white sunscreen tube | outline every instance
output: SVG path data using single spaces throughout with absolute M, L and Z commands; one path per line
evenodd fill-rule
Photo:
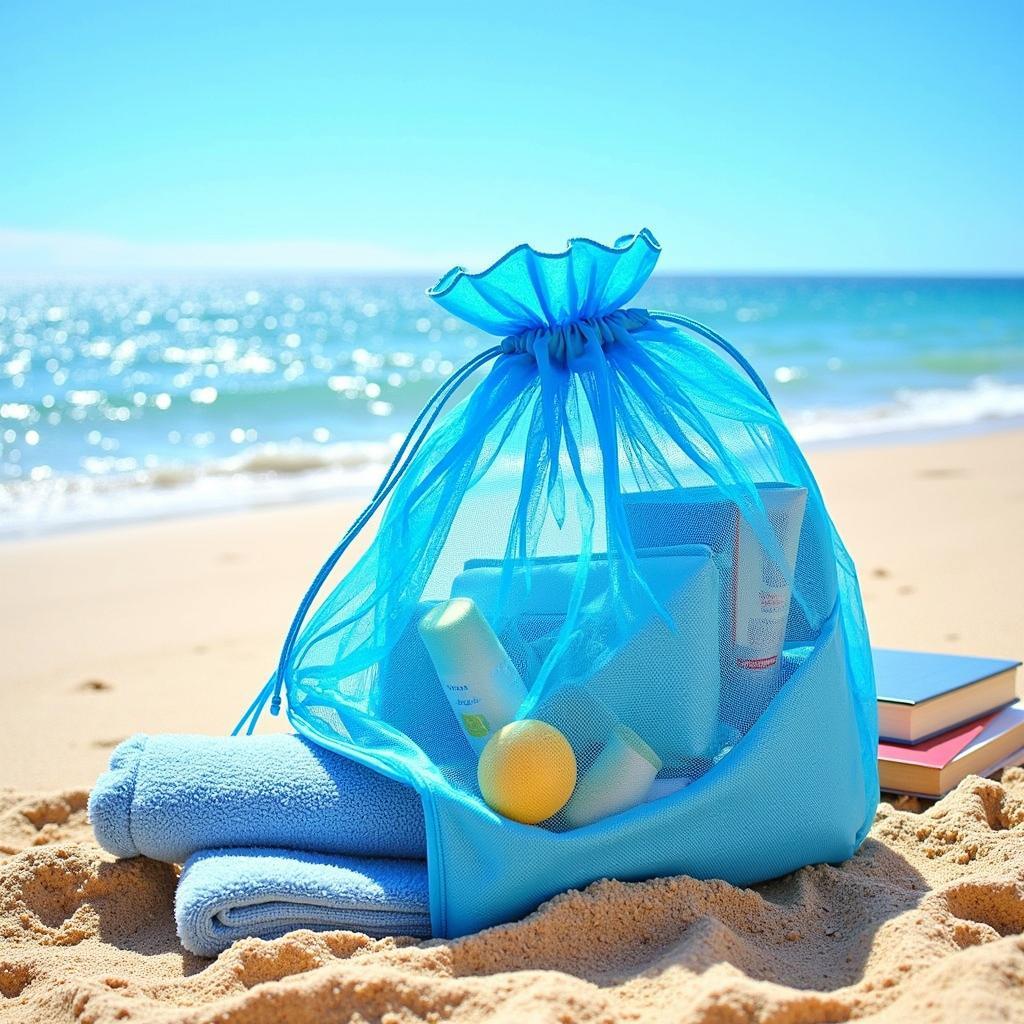
M 601 752 L 577 784 L 572 796 L 559 815 L 573 828 L 579 827 L 618 813 L 643 802 L 662 764 L 657 754 L 634 731 L 623 725 L 618 725 L 610 736 Z
M 744 517 L 738 517 L 735 547 L 733 621 L 734 662 L 733 671 L 758 704 L 771 699 L 778 687 L 780 664 L 791 600 L 790 579 L 794 573 L 806 498 L 806 490 L 801 488 L 760 488 L 759 495 L 786 564 L 780 567 L 771 560 Z
M 523 681 L 494 632 L 474 601 L 468 598 L 453 598 L 432 608 L 420 621 L 419 631 L 455 716 L 471 746 L 480 753 L 494 732 L 514 720 L 527 692 Z

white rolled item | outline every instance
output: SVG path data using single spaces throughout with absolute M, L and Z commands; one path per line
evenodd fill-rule
M 618 813 L 643 802 L 662 764 L 661 759 L 634 731 L 620 724 L 614 730 L 596 759 L 580 780 L 561 816 L 573 829 Z

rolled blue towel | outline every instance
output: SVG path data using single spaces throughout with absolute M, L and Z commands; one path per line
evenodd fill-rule
M 284 852 L 270 849 L 218 849 L 196 853 L 184 864 L 175 899 L 175 917 L 180 940 L 186 949 L 201 956 L 215 956 L 239 939 L 252 936 L 270 940 L 297 928 L 353 930 L 375 937 L 398 935 L 427 938 L 431 935 L 426 865 L 424 861 L 343 857 Z
M 139 734 L 121 743 L 112 754 L 109 770 L 99 778 L 90 796 L 89 813 L 99 845 L 119 857 L 143 856 L 180 864 L 196 851 L 227 847 L 278 847 L 289 850 L 376 857 L 425 858 L 426 843 L 421 799 L 411 788 L 294 735 L 227 737 Z

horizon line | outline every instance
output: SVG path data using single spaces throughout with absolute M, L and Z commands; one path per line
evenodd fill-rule
M 7 284 L 51 282 L 57 283 L 86 281 L 120 283 L 136 283 L 180 280 L 187 281 L 196 278 L 235 280 L 258 276 L 290 279 L 315 277 L 337 279 L 376 278 L 421 278 L 426 282 L 434 282 L 442 276 L 436 269 L 393 267 L 366 265 L 362 267 L 303 266 L 272 266 L 233 267 L 196 265 L 190 267 L 168 266 L 143 269 L 115 268 L 95 269 L 60 267 L 22 271 L 0 267 L 0 283 Z M 822 268 L 810 269 L 768 268 L 734 269 L 657 268 L 651 275 L 650 280 L 663 278 L 718 279 L 818 279 L 992 281 L 1024 281 L 1024 270 L 857 268 Z
M 290 240 L 243 242 L 142 242 L 96 234 L 0 227 L 0 281 L 81 279 L 138 280 L 198 276 L 238 277 L 253 274 L 287 276 L 421 276 L 434 282 L 454 265 L 487 267 L 494 261 L 479 252 L 463 252 L 454 260 L 450 251 L 403 249 L 356 241 Z M 1014 280 L 1024 277 L 1024 267 L 954 267 L 854 266 L 697 267 L 662 263 L 652 276 L 764 278 L 807 277 L 832 278 L 999 279 Z

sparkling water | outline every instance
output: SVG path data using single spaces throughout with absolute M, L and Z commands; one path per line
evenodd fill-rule
M 447 316 L 424 296 L 425 278 L 375 277 L 320 279 L 217 279 L 135 283 L 0 283 L 0 535 L 15 535 L 67 525 L 368 490 L 419 408 L 451 370 L 494 341 Z M 736 344 L 762 373 L 798 439 L 810 443 L 988 425 L 1024 416 L 1024 279 L 699 278 L 662 276 L 652 281 L 634 304 L 679 311 L 709 324 Z

